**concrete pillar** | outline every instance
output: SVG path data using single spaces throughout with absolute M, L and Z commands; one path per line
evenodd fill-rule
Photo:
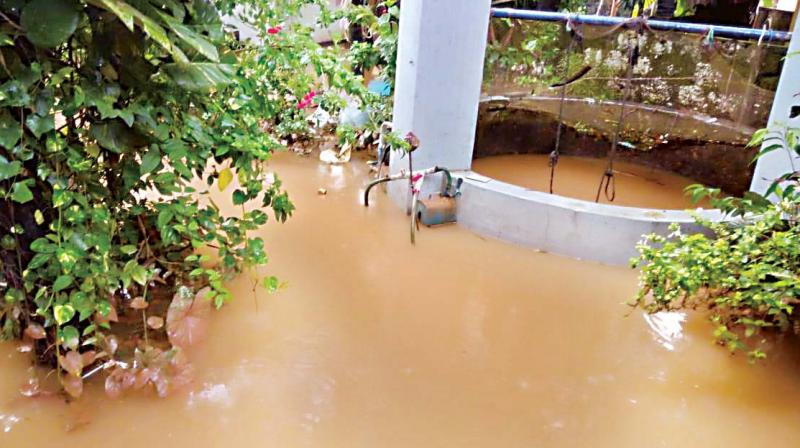
M 794 24 L 793 34 L 788 49 L 788 55 L 784 63 L 770 114 L 767 128 L 776 129 L 783 127 L 800 128 L 800 96 L 796 96 L 800 85 L 800 20 Z M 787 148 L 773 151 L 764 155 L 757 161 L 750 189 L 755 192 L 763 194 L 777 177 L 793 170 L 792 165 L 800 169 L 800 157 L 792 150 Z M 762 147 L 776 143 L 773 141 L 765 143 Z
M 490 12 L 490 0 L 402 0 L 401 10 L 393 123 L 395 131 L 402 135 L 412 130 L 419 138 L 421 145 L 413 154 L 414 170 L 438 165 L 453 170 L 467 170 L 471 168 L 472 154 L 476 127 Z M 406 200 L 407 184 L 394 182 L 390 192 L 394 200 L 402 203 Z M 395 152 L 391 157 L 390 169 L 393 174 L 408 167 L 408 161 Z M 429 181 L 428 188 L 435 183 Z

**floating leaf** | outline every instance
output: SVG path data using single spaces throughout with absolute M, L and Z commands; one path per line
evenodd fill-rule
M 38 340 L 46 338 L 46 333 L 44 328 L 40 324 L 36 323 L 30 323 L 24 331 L 24 335 L 29 338 L 34 340 Z
M 20 19 L 20 23 L 26 34 L 26 38 L 39 47 L 53 48 L 63 43 L 75 32 L 80 20 L 79 6 L 75 1 L 67 0 L 33 0 L 24 7 Z
M 195 297 L 186 293 L 186 287 L 181 287 L 174 297 L 168 309 L 166 321 L 167 334 L 170 341 L 176 347 L 186 348 L 196 343 L 202 339 L 207 331 L 209 314 L 211 309 L 211 302 L 205 298 L 211 289 L 207 287 L 199 291 Z

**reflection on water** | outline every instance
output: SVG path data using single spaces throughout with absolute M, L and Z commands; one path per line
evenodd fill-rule
M 19 417 L 12 414 L 0 414 L 0 426 L 2 426 L 3 432 L 7 433 L 10 432 L 14 425 L 20 421 Z
M 644 314 L 643 318 L 647 323 L 653 332 L 654 339 L 669 351 L 675 351 L 675 343 L 683 337 L 683 330 L 682 326 L 686 319 L 686 313 L 680 312 L 659 312 L 651 315 Z
M 72 446 L 169 447 L 273 446 L 280 447 L 713 447 L 794 446 L 800 435 L 799 354 L 788 351 L 773 352 L 765 365 L 752 366 L 711 343 L 711 327 L 700 316 L 688 315 L 680 338 L 666 330 L 673 351 L 663 349 L 648 324 L 623 304 L 635 294 L 637 277 L 633 271 L 542 254 L 479 237 L 454 225 L 419 231 L 416 247 L 409 244 L 407 216 L 378 192 L 369 209 L 358 203 L 366 181 L 364 164 L 359 159 L 335 169 L 285 153 L 272 162 L 297 205 L 297 214 L 284 225 L 271 223 L 263 231 L 272 262 L 268 273 L 280 276 L 290 287 L 274 296 L 258 291 L 255 304 L 249 276 L 230 284 L 237 299 L 214 316 L 208 341 L 191 353 L 198 377 L 189 390 L 163 399 L 133 393 L 113 402 L 103 397 L 101 384 L 90 386 L 81 401 L 68 404 L 56 397 L 21 398 L 18 389 L 27 377 L 28 358 L 9 345 L 0 345 L 0 447 Z M 228 204 L 227 212 L 242 212 Z
M 684 193 L 684 187 L 698 182 L 675 174 L 630 163 L 614 161 L 615 173 L 616 195 L 613 205 L 661 209 L 680 209 L 697 208 Z M 549 188 L 550 169 L 548 165 L 548 155 L 538 154 L 522 154 L 485 157 L 473 161 L 473 170 L 488 177 L 534 190 L 548 192 Z M 600 180 L 607 167 L 607 160 L 590 158 L 562 156 L 557 165 L 554 178 L 554 194 L 590 201 L 594 201 Z M 601 193 L 600 203 L 609 203 L 606 197 Z

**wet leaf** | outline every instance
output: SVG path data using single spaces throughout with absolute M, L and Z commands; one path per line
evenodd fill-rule
M 67 375 L 62 378 L 62 384 L 65 390 L 68 394 L 74 398 L 78 398 L 82 395 L 83 389 L 83 379 L 79 376 Z
M 80 376 L 83 368 L 83 359 L 80 353 L 74 350 L 71 350 L 61 357 L 59 361 L 62 368 L 72 376 Z
M 74 350 L 78 348 L 79 341 L 79 333 L 77 329 L 70 325 L 61 329 L 60 334 L 61 342 L 66 348 Z
M 44 328 L 40 324 L 32 323 L 25 329 L 24 334 L 25 336 L 31 339 L 36 340 L 42 339 L 46 337 L 46 333 Z
M 147 320 L 147 325 L 151 328 L 155 330 L 161 329 L 164 325 L 164 319 L 158 316 L 150 316 Z
M 168 338 L 174 346 L 184 348 L 191 346 L 201 340 L 207 331 L 209 314 L 211 309 L 211 302 L 204 297 L 211 289 L 206 287 L 199 291 L 195 297 L 184 295 L 179 291 L 173 298 L 167 313 L 166 324 Z
M 113 335 L 106 338 L 104 343 L 105 345 L 105 351 L 110 355 L 108 356 L 112 356 L 116 353 L 119 344 L 116 336 Z
M 93 350 L 90 350 L 85 352 L 81 354 L 82 361 L 82 365 L 84 366 L 88 366 L 92 364 L 96 360 L 97 356 L 97 352 Z
M 118 398 L 122 393 L 125 388 L 123 383 L 124 383 L 126 373 L 124 369 L 120 368 L 117 368 L 106 378 L 104 387 L 105 389 L 106 395 L 113 399 Z
M 145 299 L 141 296 L 135 298 L 130 302 L 129 306 L 133 309 L 139 310 L 146 309 L 149 305 Z

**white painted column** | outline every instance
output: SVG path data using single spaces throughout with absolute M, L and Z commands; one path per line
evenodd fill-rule
M 784 63 L 770 114 L 767 128 L 774 129 L 785 127 L 800 128 L 800 115 L 791 118 L 792 107 L 795 107 L 795 114 L 800 114 L 800 85 L 800 21 L 796 21 L 794 27 L 791 41 L 788 48 L 788 55 Z M 800 170 L 800 158 L 793 150 L 787 148 L 776 150 L 766 154 L 757 160 L 750 190 L 762 194 L 766 191 L 776 178 L 793 170 L 792 165 Z M 762 148 L 775 142 L 771 141 L 764 144 Z
M 490 12 L 490 0 L 402 0 L 401 10 L 393 123 L 395 131 L 402 135 L 410 131 L 415 133 L 420 141 L 420 147 L 413 154 L 413 166 L 415 170 L 437 165 L 453 170 L 466 170 L 471 168 Z M 408 185 L 401 182 L 393 182 L 390 193 L 395 201 L 405 203 Z M 391 157 L 390 169 L 393 174 L 408 167 L 408 160 L 395 153 Z

